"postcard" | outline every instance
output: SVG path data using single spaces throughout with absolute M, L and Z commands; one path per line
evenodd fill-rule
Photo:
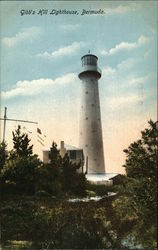
M 82 162 L 82 172 L 89 174 L 104 174 L 106 181 L 113 176 L 127 173 L 124 166 L 127 155 L 124 150 L 129 148 L 130 144 L 140 139 L 142 131 L 149 126 L 149 120 L 156 122 L 157 114 L 157 1 L 0 1 L 0 26 L 1 32 L 0 61 L 1 107 L 0 116 L 1 142 L 5 142 L 9 153 L 14 147 L 13 135 L 20 125 L 21 133 L 27 134 L 34 154 L 43 162 L 48 164 L 50 149 L 54 141 L 64 156 L 67 151 L 72 161 L 78 157 Z M 63 248 L 69 246 L 50 243 L 50 247 L 55 246 Z M 85 243 L 88 249 L 92 247 L 89 243 Z M 84 249 L 85 245 L 75 245 Z M 99 244 L 95 248 L 99 248 Z

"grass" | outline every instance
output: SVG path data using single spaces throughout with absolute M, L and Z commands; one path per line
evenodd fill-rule
M 2 244 L 2 249 L 5 250 L 19 250 L 26 249 L 30 249 L 32 245 L 32 242 L 28 241 L 24 241 L 18 240 L 20 241 L 14 240 L 12 241 L 8 241 L 4 243 L 6 244 Z
M 115 247 L 115 249 L 120 249 L 121 240 L 127 232 L 127 227 L 128 223 L 121 224 L 113 208 L 112 204 L 116 197 L 107 197 L 97 202 L 93 201 L 72 203 L 68 202 L 68 198 L 77 198 L 77 196 L 70 197 L 68 194 L 64 196 L 56 198 L 52 197 L 42 197 L 18 195 L 9 195 L 3 197 L 1 207 L 2 233 L 3 249 L 7 250 L 32 249 L 96 249 L 100 248 L 105 249 L 110 245 Z M 87 188 L 87 197 L 98 196 L 103 196 L 110 192 L 115 192 L 116 190 L 115 186 L 93 185 L 88 183 Z M 132 224 L 133 222 L 129 221 L 129 229 Z M 116 241 L 116 233 L 119 240 Z

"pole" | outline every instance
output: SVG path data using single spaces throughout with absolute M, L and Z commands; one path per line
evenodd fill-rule
M 0 120 L 13 121 L 19 122 L 17 121 L 22 122 L 29 123 L 38 124 L 38 122 L 36 122 L 25 120 L 20 120 L 7 118 L 6 119 L 2 118 L 0 118 Z
M 86 156 L 86 173 L 84 174 L 88 174 L 88 156 Z
M 38 122 L 36 122 L 24 120 L 11 119 L 7 118 L 7 107 L 5 107 L 4 116 L 4 118 L 0 118 L 0 120 L 4 120 L 3 135 L 3 142 L 5 142 L 5 138 L 6 126 L 6 121 L 14 121 L 19 122 L 17 121 L 22 122 L 36 124 L 38 124 Z
M 84 162 L 84 156 L 83 151 L 82 149 L 81 162 L 82 173 L 84 173 L 84 168 L 83 170 Z
M 5 107 L 4 116 L 4 121 L 3 134 L 3 142 L 5 142 L 5 133 L 6 127 L 6 123 L 7 115 L 6 117 L 7 111 L 7 107 Z

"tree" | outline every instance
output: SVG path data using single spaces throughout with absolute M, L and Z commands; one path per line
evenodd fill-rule
M 33 194 L 35 192 L 36 172 L 41 163 L 37 155 L 33 155 L 32 151 L 33 145 L 29 146 L 30 140 L 27 134 L 21 132 L 21 128 L 19 125 L 18 128 L 14 133 L 13 131 L 13 138 L 14 150 L 10 151 L 10 152 L 1 172 L 1 178 L 2 184 L 4 191 L 9 192 L 29 194 Z
M 50 163 L 51 167 L 52 165 L 52 177 L 54 181 L 60 181 L 62 173 L 62 159 L 59 153 L 59 150 L 57 149 L 57 145 L 54 141 L 52 144 L 52 148 L 51 146 L 49 155 Z
M 127 156 L 125 165 L 124 166 L 126 170 L 127 176 L 135 178 L 147 177 L 150 178 L 156 178 L 157 170 L 157 150 L 158 140 L 157 142 L 158 136 L 158 129 L 156 126 L 156 121 L 154 124 L 154 122 L 150 120 L 149 122 L 150 128 L 145 130 L 145 131 L 140 132 L 142 133 L 142 138 L 136 142 L 132 143 L 128 148 L 128 149 L 124 150 Z
M 75 194 L 80 195 L 81 195 L 85 194 L 86 186 L 86 179 L 84 174 L 80 173 L 77 172 L 77 171 L 80 167 L 81 162 L 77 164 L 71 162 L 69 157 L 66 153 L 62 160 L 62 166 L 63 180 L 62 187 L 64 191 L 70 191 Z
M 49 156 L 50 162 L 46 164 L 45 164 L 38 169 L 38 188 L 36 189 L 42 189 L 48 192 L 49 193 L 56 195 L 61 195 L 61 192 L 62 193 L 85 194 L 86 186 L 86 181 L 85 176 L 86 175 L 77 173 L 77 169 L 79 169 L 80 165 L 81 164 L 76 164 L 71 162 L 68 155 L 66 154 L 63 158 L 61 157 L 58 148 L 57 150 L 57 145 L 54 141 L 50 150 Z
M 17 157 L 12 157 L 6 161 L 6 162 L 2 171 L 2 181 L 5 185 L 4 186 L 4 192 L 6 189 L 10 193 L 15 192 L 13 193 L 28 194 L 32 194 L 35 192 L 36 172 L 37 169 L 40 164 L 40 162 L 37 156 L 33 155 L 34 156 L 23 157 L 15 156 Z
M 157 163 L 157 145 L 158 133 L 158 129 L 156 126 L 156 121 L 154 124 L 154 122 L 150 120 L 149 123 L 150 127 L 141 132 L 142 136 L 142 138 L 136 142 L 132 143 L 128 148 L 129 149 L 124 150 L 127 156 L 126 161 L 124 166 L 128 177 L 132 178 L 136 183 L 135 189 L 136 195 L 138 202 L 142 204 L 141 205 L 149 208 L 149 212 L 152 211 L 155 215 L 156 211 L 156 204 L 157 198 L 156 193 L 157 187 L 156 182 L 157 184 L 157 172 L 158 168 Z
M 32 155 L 33 151 L 32 153 L 33 145 L 29 145 L 29 144 L 31 140 L 29 139 L 27 134 L 21 132 L 21 128 L 20 124 L 15 132 L 12 132 L 13 136 L 13 142 L 14 146 L 13 147 L 15 151 L 15 153 L 19 156 L 27 156 Z
M 56 195 L 60 195 L 61 191 L 61 173 L 62 169 L 61 164 L 61 158 L 58 150 L 57 149 L 57 145 L 54 141 L 52 144 L 52 147 L 50 148 L 49 157 L 49 163 L 41 165 L 37 172 L 37 190 L 43 190 L 51 194 Z
M 6 150 L 7 146 L 5 142 L 1 142 L 0 145 L 0 171 L 1 171 L 5 163 L 7 156 L 8 155 Z
M 125 168 L 127 176 L 122 185 L 122 193 L 120 197 L 115 201 L 115 207 L 118 212 L 122 218 L 122 221 L 126 217 L 135 219 L 136 223 L 132 232 L 133 236 L 145 248 L 142 249 L 154 249 L 156 244 L 156 239 L 157 231 L 156 233 L 157 223 L 156 225 L 157 217 L 157 146 L 158 132 L 157 123 L 150 120 L 149 123 L 149 128 L 147 128 L 141 132 L 142 138 L 133 143 L 126 149 L 124 151 L 126 154 Z

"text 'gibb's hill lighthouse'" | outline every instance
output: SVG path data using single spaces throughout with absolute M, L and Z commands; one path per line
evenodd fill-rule
M 105 173 L 104 155 L 103 148 L 102 130 L 101 121 L 100 106 L 99 95 L 98 84 L 98 80 L 101 76 L 101 71 L 97 65 L 98 58 L 94 55 L 90 54 L 86 54 L 81 58 L 82 64 L 82 70 L 79 74 L 79 78 L 82 80 L 81 86 L 81 96 L 82 100 L 81 102 L 80 125 L 79 146 L 83 149 L 85 161 L 84 168 L 85 172 L 88 165 L 88 173 Z

